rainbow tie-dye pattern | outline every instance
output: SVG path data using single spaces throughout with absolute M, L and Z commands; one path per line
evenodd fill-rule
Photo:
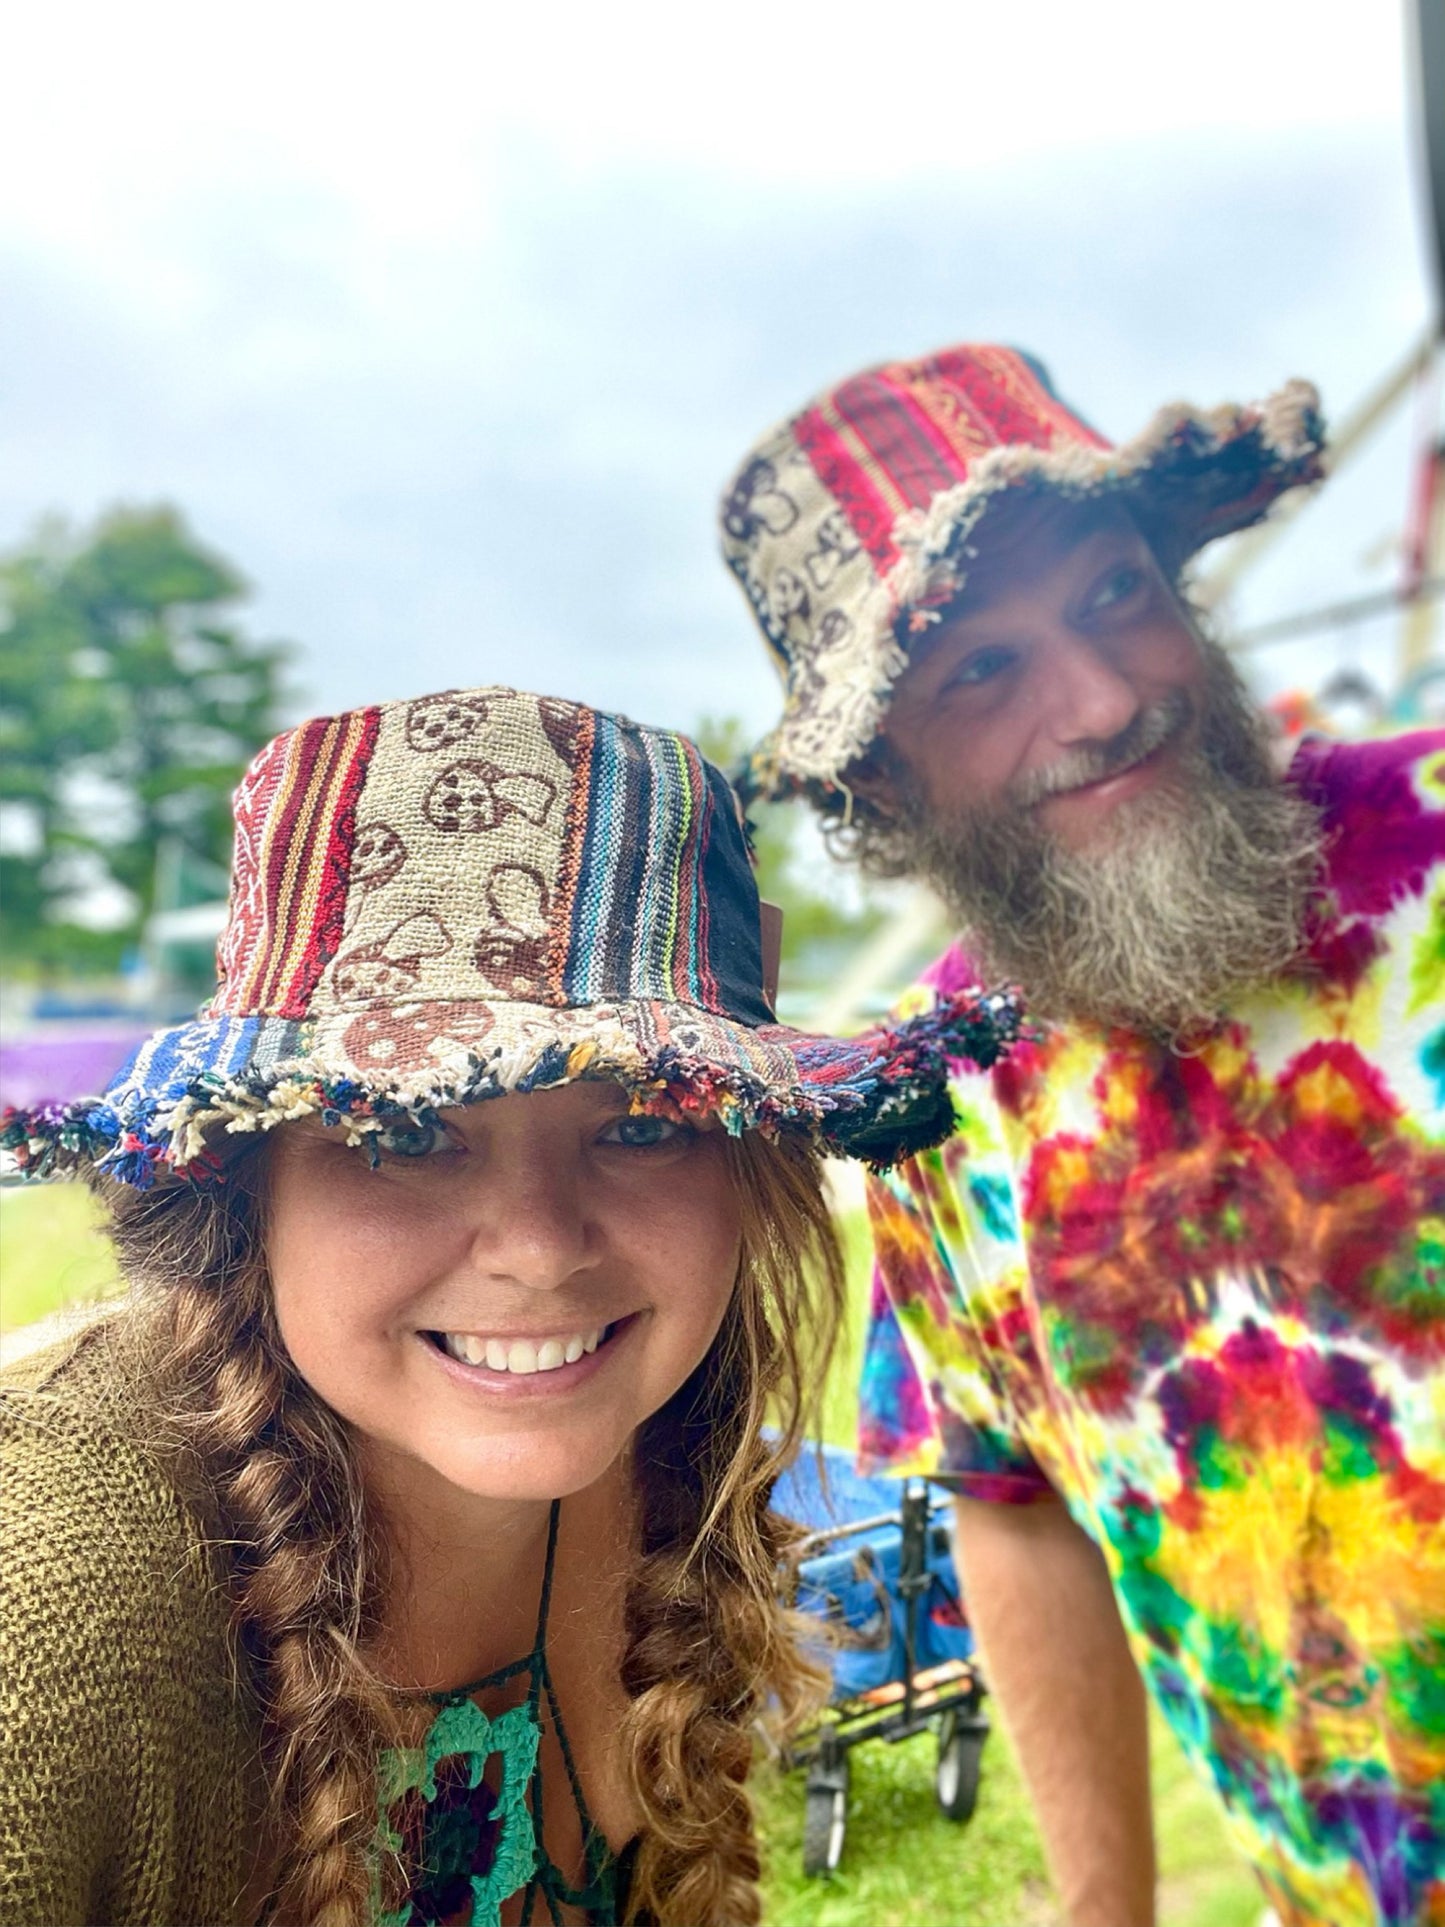
M 989 1074 L 958 1068 L 956 1135 L 870 1188 L 878 1261 L 863 1383 L 860 1453 L 867 1468 L 951 1474 L 967 1493 L 1008 1503 L 1057 1492 L 1107 1556 L 1132 1645 L 1154 1697 L 1198 1769 L 1214 1785 L 1284 1927 L 1381 1927 L 1445 1921 L 1445 731 L 1363 746 L 1305 744 L 1291 773 L 1329 822 L 1330 913 L 1313 937 L 1307 969 L 1245 1003 L 1193 1054 L 1179 1055 L 1133 1034 L 1053 1030 Z M 956 949 L 929 972 L 922 995 L 972 974 Z

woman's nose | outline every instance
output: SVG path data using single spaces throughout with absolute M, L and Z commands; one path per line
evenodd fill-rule
M 538 1290 L 552 1290 L 574 1281 L 597 1262 L 599 1233 L 575 1166 L 517 1148 L 511 1154 L 495 1157 L 469 1188 L 468 1208 L 473 1216 L 470 1257 L 479 1274 Z

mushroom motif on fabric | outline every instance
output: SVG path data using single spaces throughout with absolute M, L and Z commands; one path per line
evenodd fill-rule
M 561 761 L 570 767 L 574 760 L 579 721 L 584 712 L 575 704 L 552 697 L 538 698 L 537 707 L 539 719 L 549 742 Z
M 488 880 L 485 899 L 494 922 L 482 931 L 475 944 L 474 959 L 477 969 L 497 988 L 522 993 L 539 985 L 545 971 L 549 933 L 549 894 L 543 876 L 532 866 L 509 863 L 495 866 Z
M 831 583 L 841 567 L 860 553 L 860 544 L 842 512 L 835 509 L 827 514 L 819 526 L 814 546 L 804 560 L 808 576 L 815 590 L 823 590 Z
M 773 575 L 769 597 L 772 618 L 779 628 L 786 629 L 791 620 L 797 617 L 806 624 L 811 608 L 811 600 L 806 582 L 795 570 L 780 566 Z
M 509 771 L 487 761 L 471 760 L 451 764 L 436 780 L 426 795 L 423 810 L 429 824 L 447 834 L 472 834 L 491 831 L 510 814 L 517 814 L 536 827 L 544 825 L 556 796 L 556 785 L 551 780 L 531 772 Z
M 397 832 L 387 824 L 377 821 L 358 827 L 351 855 L 350 879 L 364 894 L 381 887 L 397 875 L 406 862 L 408 853 L 406 844 Z
M 405 732 L 408 747 L 424 753 L 431 753 L 450 748 L 469 739 L 489 717 L 490 705 L 486 698 L 444 692 L 409 703 L 406 711 Z
M 430 913 L 419 913 L 401 922 L 376 942 L 355 947 L 339 956 L 332 967 L 332 986 L 338 997 L 348 1001 L 387 997 L 397 999 L 418 985 L 423 960 L 447 954 L 454 941 L 442 921 Z
M 827 611 L 806 643 L 796 650 L 789 668 L 789 697 L 804 707 L 816 701 L 825 691 L 826 685 L 818 666 L 818 659 L 844 642 L 853 630 L 852 620 L 840 609 L 835 608 Z
M 495 1026 L 495 1014 L 483 1005 L 468 1006 L 444 1001 L 429 1001 L 400 1006 L 382 1005 L 359 1013 L 348 1026 L 342 1039 L 342 1050 L 357 1072 L 398 1076 L 432 1067 L 442 1061 L 474 1053 Z
M 750 542 L 764 531 L 775 536 L 788 532 L 798 520 L 799 510 L 792 497 L 779 488 L 775 465 L 767 458 L 759 457 L 751 461 L 740 475 L 724 503 L 723 518 L 725 528 L 737 541 Z

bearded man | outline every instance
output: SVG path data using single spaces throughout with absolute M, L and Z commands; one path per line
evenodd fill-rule
M 1305 741 L 1286 767 L 1224 653 L 1189 606 L 1180 574 L 1203 544 L 1255 521 L 1281 492 L 1319 478 L 1323 437 L 1314 390 L 1294 382 L 1261 408 L 1165 409 L 1137 440 L 1113 449 L 1058 399 L 1039 365 L 1011 349 L 967 346 L 869 371 L 818 397 L 753 450 L 723 502 L 724 547 L 786 681 L 785 712 L 748 774 L 754 794 L 811 798 L 837 850 L 875 873 L 926 878 L 953 912 L 961 938 L 926 975 L 909 1007 L 968 980 L 1015 980 L 1028 998 L 1033 1035 L 992 1073 L 957 1069 L 953 1137 L 871 1187 L 877 1267 L 862 1394 L 862 1455 L 870 1468 L 940 1476 L 954 1487 L 965 1593 L 991 1684 L 1020 1754 L 1070 1927 L 1146 1927 L 1155 1907 L 1144 1685 L 1224 1810 L 1285 1927 L 1369 1927 L 1445 1920 L 1445 1030 L 1445 733 L 1355 745 Z

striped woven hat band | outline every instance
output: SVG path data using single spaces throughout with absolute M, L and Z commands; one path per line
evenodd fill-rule
M 949 350 L 921 362 L 895 364 L 846 381 L 796 418 L 794 431 L 818 478 L 838 503 L 852 533 L 877 569 L 886 573 L 903 557 L 897 527 L 909 511 L 923 511 L 939 495 L 966 481 L 973 465 L 991 449 L 1015 445 L 1047 450 L 1062 441 L 1103 449 L 1107 442 L 1054 397 L 1040 371 L 1015 352 L 1004 349 Z
M 465 1002 L 477 999 L 565 1007 L 638 999 L 683 1003 L 762 1024 L 759 933 L 738 910 L 751 894 L 747 854 L 732 793 L 686 739 L 554 699 L 488 687 L 367 708 L 307 723 L 275 740 L 251 765 L 236 798 L 237 835 L 230 922 L 220 950 L 221 983 L 211 1014 L 321 1020 L 348 1009 Z
M 784 683 L 784 716 L 754 759 L 748 786 L 755 794 L 827 793 L 876 736 L 907 657 L 911 615 L 940 607 L 964 589 L 967 552 L 991 501 L 1007 490 L 1048 491 L 1077 498 L 1111 492 L 1169 531 L 1185 553 L 1257 519 L 1284 489 L 1320 478 L 1323 437 L 1316 395 L 1306 382 L 1291 382 L 1264 405 L 1199 411 L 1179 404 L 1161 410 L 1140 436 L 1116 448 L 1057 396 L 1042 365 L 1013 348 L 969 344 L 864 371 L 820 395 L 754 446 L 726 491 L 721 509 L 723 555 L 744 590 Z

